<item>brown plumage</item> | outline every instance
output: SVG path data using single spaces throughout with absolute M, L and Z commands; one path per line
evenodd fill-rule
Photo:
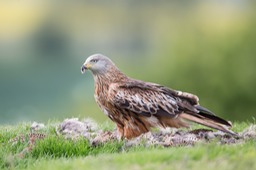
M 192 94 L 175 90 L 156 84 L 133 79 L 129 78 L 121 72 L 109 58 L 100 54 L 95 54 L 87 58 L 81 69 L 83 74 L 88 68 L 92 72 L 95 84 L 95 100 L 101 109 L 116 125 L 121 138 L 131 139 L 149 131 L 153 127 L 159 126 L 162 127 L 173 127 L 177 128 L 190 126 L 186 120 L 194 122 L 235 135 L 237 135 L 229 129 L 232 125 L 227 121 L 214 115 L 212 112 L 199 105 L 198 101 L 199 101 L 198 97 Z

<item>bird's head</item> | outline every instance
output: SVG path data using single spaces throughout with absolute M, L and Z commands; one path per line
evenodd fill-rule
M 105 73 L 114 66 L 115 66 L 113 62 L 107 57 L 101 54 L 95 54 L 90 56 L 89 56 L 86 60 L 84 64 L 82 65 L 81 70 L 82 73 L 85 73 L 86 70 L 91 70 L 94 75 L 99 74 L 103 74 Z

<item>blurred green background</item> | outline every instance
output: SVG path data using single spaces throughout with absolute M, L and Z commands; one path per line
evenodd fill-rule
M 0 124 L 13 123 L 24 121 L 46 121 L 50 119 L 61 119 L 74 116 L 91 117 L 101 122 L 107 119 L 98 108 L 93 97 L 93 80 L 91 74 L 81 75 L 80 68 L 87 56 L 96 53 L 102 53 L 111 58 L 122 71 L 131 77 L 165 85 L 172 88 L 197 94 L 200 98 L 200 104 L 208 108 L 217 114 L 230 120 L 243 121 L 252 119 L 256 112 L 256 73 L 256 7 L 254 1 L 239 0 L 163 1 L 144 0 L 118 1 L 111 0 L 105 1 L 95 0 L 61 1 L 46 0 L 42 1 L 0 1 Z

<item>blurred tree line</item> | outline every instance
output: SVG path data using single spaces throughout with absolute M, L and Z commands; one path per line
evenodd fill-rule
M 40 3 L 20 4 L 16 2 L 0 2 L 0 76 L 1 80 L 0 89 L 0 123 L 8 123 L 29 120 L 45 121 L 55 118 L 59 119 L 71 116 L 91 117 L 101 121 L 106 119 L 95 104 L 93 96 L 93 80 L 90 74 L 80 75 L 80 68 L 86 57 L 94 53 L 102 53 L 110 57 L 123 72 L 131 77 L 162 84 L 174 89 L 190 92 L 198 95 L 200 99 L 200 104 L 210 109 L 218 115 L 231 120 L 251 120 L 255 115 L 256 105 L 255 88 L 256 82 L 255 70 L 256 62 L 256 33 L 255 28 L 256 24 L 255 3 L 251 1 L 213 1 L 140 1 L 122 1 L 118 2 L 86 1 L 65 2 L 60 5 L 58 1 L 45 0 Z

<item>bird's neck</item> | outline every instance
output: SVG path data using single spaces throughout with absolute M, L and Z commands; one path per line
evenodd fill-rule
M 103 93 L 107 93 L 109 88 L 109 85 L 113 83 L 116 83 L 123 82 L 129 78 L 125 75 L 119 70 L 115 68 L 111 70 L 108 70 L 108 72 L 104 74 L 98 74 L 94 75 L 95 89 L 95 93 L 98 95 L 107 95 L 105 94 L 99 94 L 100 92 Z
M 103 74 L 96 74 L 94 75 L 94 79 L 95 83 L 100 82 L 101 82 L 102 86 L 104 84 L 109 84 L 114 83 L 121 82 L 128 79 L 129 78 L 118 69 L 115 67 L 113 67 Z

